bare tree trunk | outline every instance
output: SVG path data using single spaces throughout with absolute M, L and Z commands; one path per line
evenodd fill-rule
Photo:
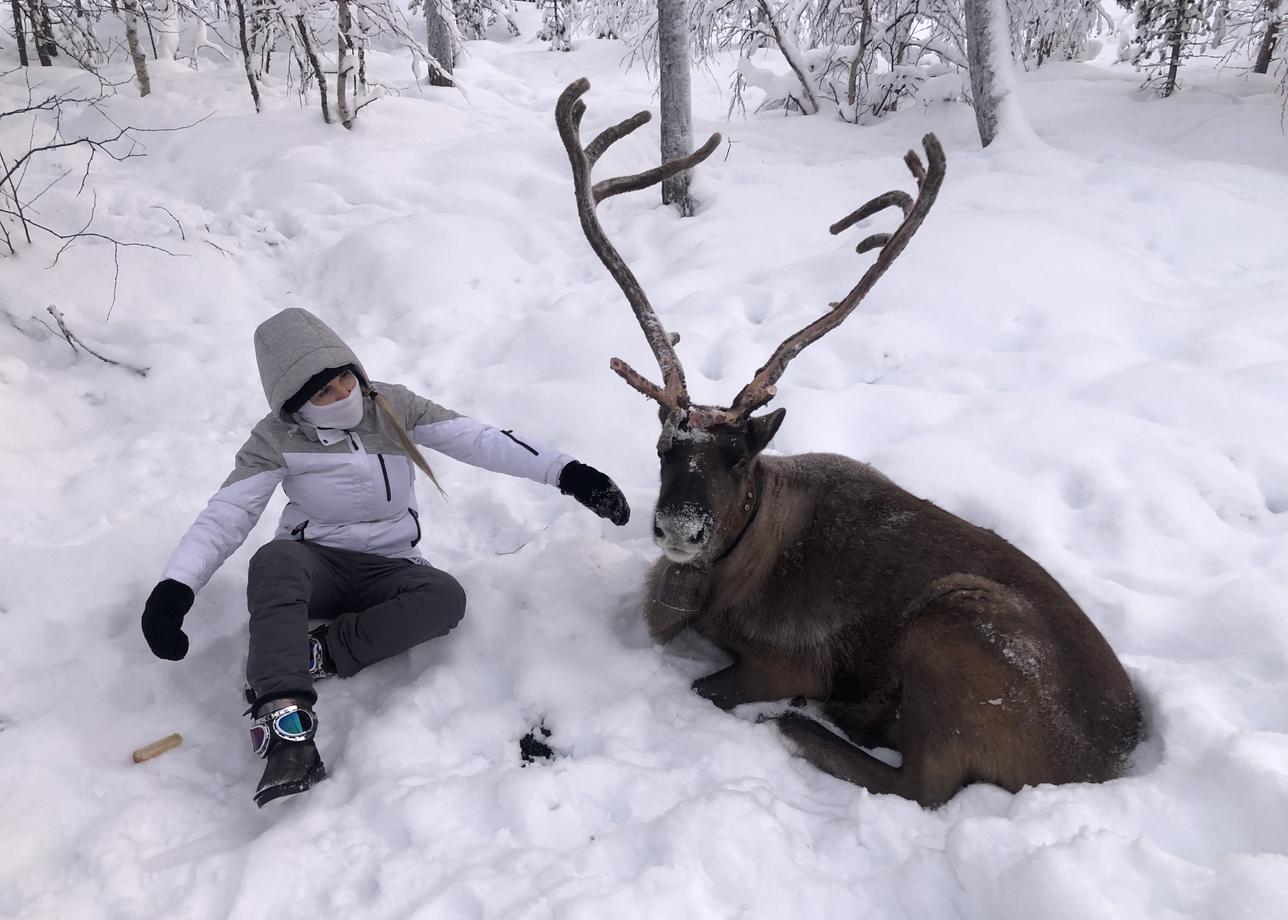
M 358 96 L 365 96 L 367 92 L 366 66 L 365 53 L 365 48 L 367 44 L 368 33 L 368 29 L 365 23 L 360 23 L 359 27 L 362 34 L 363 41 L 359 44 L 357 53 L 358 59 L 358 72 L 357 76 Z
M 1004 114 L 1009 109 L 1015 109 L 1017 102 L 1014 98 L 1015 66 L 1010 42 L 1011 30 L 1006 0 L 964 0 L 968 61 L 973 105 L 982 146 L 987 147 L 1006 125 Z
M 27 0 L 27 16 L 31 26 L 33 41 L 40 64 L 45 67 L 52 66 L 52 59 L 49 53 L 48 45 L 44 38 L 43 20 L 41 14 L 41 0 Z
M 47 52 L 50 58 L 58 57 L 58 47 L 54 35 L 54 31 L 48 6 L 44 0 L 37 0 L 40 9 L 41 19 L 41 37 L 45 43 Z
M 136 0 L 120 0 L 124 13 L 127 43 L 139 84 L 141 97 L 145 97 L 150 94 L 150 82 L 147 70 L 146 59 L 140 45 L 138 33 Z
M 22 9 L 20 0 L 11 0 L 11 4 L 14 23 L 14 33 L 19 53 L 20 66 L 29 66 L 29 61 L 26 44 L 25 33 L 22 16 Z
M 348 83 L 353 64 L 349 61 L 352 49 L 352 39 L 350 33 L 352 23 L 348 0 L 337 0 L 337 78 L 336 91 L 337 113 L 342 125 L 347 129 L 353 130 L 354 114 L 349 110 L 348 93 Z
M 862 13 L 859 42 L 849 69 L 847 85 L 847 103 L 857 123 L 857 113 L 856 109 L 858 82 L 857 78 L 868 43 L 868 36 L 871 23 L 871 13 L 870 0 L 861 0 Z
M 1279 0 L 1271 0 L 1267 5 L 1267 14 L 1269 19 L 1253 69 L 1255 73 L 1262 74 L 1268 73 L 1279 32 L 1279 23 L 1278 16 Z
M 660 89 L 661 143 L 661 159 L 665 162 L 686 157 L 693 151 L 688 13 L 687 0 L 658 0 L 658 48 Z M 664 180 L 661 185 L 662 202 L 676 207 L 682 217 L 692 215 L 694 208 L 689 192 L 690 172 L 686 170 Z
M 247 34 L 245 10 L 243 0 L 236 0 L 240 45 L 243 56 L 244 68 L 257 115 L 262 109 L 258 88 L 251 61 L 251 54 Z
M 298 14 L 295 20 L 305 52 L 319 87 L 324 123 L 331 124 L 331 119 L 326 86 L 325 77 L 318 58 L 312 47 L 306 22 L 302 14 Z
M 1176 0 L 1172 12 L 1174 17 L 1170 37 L 1170 57 L 1166 79 L 1160 93 L 1161 97 L 1167 97 L 1173 94 L 1177 87 L 1177 79 L 1185 35 L 1184 25 L 1185 21 L 1184 13 L 1189 0 Z
M 429 76 L 429 83 L 434 86 L 454 86 L 451 76 L 455 65 L 455 51 L 451 27 L 446 17 L 450 16 L 454 18 L 454 12 L 449 0 L 424 0 L 427 36 L 427 49 L 430 55 L 441 64 L 442 70 L 432 67 Z

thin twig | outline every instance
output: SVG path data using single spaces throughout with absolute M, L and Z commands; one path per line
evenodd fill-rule
M 186 242 L 186 235 L 181 223 L 173 213 L 163 206 L 157 205 L 153 205 L 149 208 L 158 209 L 165 211 L 175 223 L 181 235 L 181 240 Z
M 227 257 L 232 257 L 232 252 L 207 239 L 201 240 L 214 248 L 223 255 Z
M 71 346 L 73 351 L 77 351 L 77 345 L 87 353 L 110 365 L 121 367 L 145 378 L 148 373 L 149 368 L 140 368 L 123 362 L 112 360 L 93 350 L 81 339 L 72 332 L 65 323 L 62 313 L 55 306 L 51 305 L 46 309 L 57 323 L 62 337 Z

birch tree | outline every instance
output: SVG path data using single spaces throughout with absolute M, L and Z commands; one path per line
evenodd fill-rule
M 150 94 L 150 82 L 146 62 L 146 58 L 142 50 L 138 33 L 137 0 L 121 0 L 125 20 L 127 44 L 134 67 L 140 90 L 140 96 L 145 97 Z
M 32 29 L 33 42 L 36 49 L 38 58 L 42 66 L 52 66 L 52 58 L 57 56 L 58 50 L 54 40 L 52 22 L 49 10 L 43 0 L 27 0 L 27 13 Z
M 1266 23 L 1253 68 L 1254 72 L 1260 74 L 1268 73 L 1279 36 L 1281 12 L 1280 13 L 1281 0 L 1266 0 L 1265 9 Z
M 1016 95 L 1016 68 L 1012 50 L 1010 18 L 1006 0 L 964 0 L 966 43 L 972 99 L 978 131 L 983 146 L 988 147 L 1002 132 L 1027 131 Z
M 426 23 L 427 49 L 431 57 L 438 62 L 439 67 L 430 69 L 429 80 L 431 85 L 444 87 L 454 85 L 451 75 L 455 67 L 457 49 L 460 41 L 456 25 L 455 14 L 450 0 L 424 0 L 424 8 Z
M 236 0 L 236 5 L 238 20 L 240 46 L 243 56 L 243 65 L 256 113 L 261 113 L 262 107 L 258 86 L 253 66 L 249 46 L 244 0 Z
M 693 152 L 688 12 L 687 0 L 658 0 L 658 57 L 660 92 L 661 142 L 662 163 L 681 159 Z M 690 172 L 683 171 L 661 182 L 662 203 L 673 205 L 683 217 L 691 215 L 695 209 L 689 192 Z
M 356 44 L 353 39 L 354 25 L 348 0 L 337 0 L 337 56 L 336 99 L 337 113 L 342 125 L 347 129 L 352 130 L 356 113 L 350 102 L 348 94 L 350 80 L 353 75 L 354 64 L 352 59 Z

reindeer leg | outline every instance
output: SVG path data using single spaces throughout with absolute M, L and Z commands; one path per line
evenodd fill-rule
M 773 720 L 796 754 L 830 775 L 863 787 L 874 793 L 890 793 L 915 801 L 921 800 L 909 774 L 900 768 L 889 766 L 838 736 L 816 721 L 796 713 L 786 713 Z M 931 806 L 942 803 L 921 801 L 922 805 Z
M 735 664 L 695 681 L 692 686 L 693 690 L 722 709 L 729 710 L 744 703 L 761 702 L 801 696 L 817 698 L 825 696 L 826 684 L 817 667 L 805 662 L 751 657 L 745 657 Z

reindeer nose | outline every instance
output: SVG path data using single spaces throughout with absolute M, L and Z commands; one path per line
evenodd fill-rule
M 653 535 L 658 542 L 678 547 L 683 546 L 693 549 L 699 549 L 707 540 L 709 533 L 708 522 L 695 515 L 687 514 L 657 514 L 654 519 Z

